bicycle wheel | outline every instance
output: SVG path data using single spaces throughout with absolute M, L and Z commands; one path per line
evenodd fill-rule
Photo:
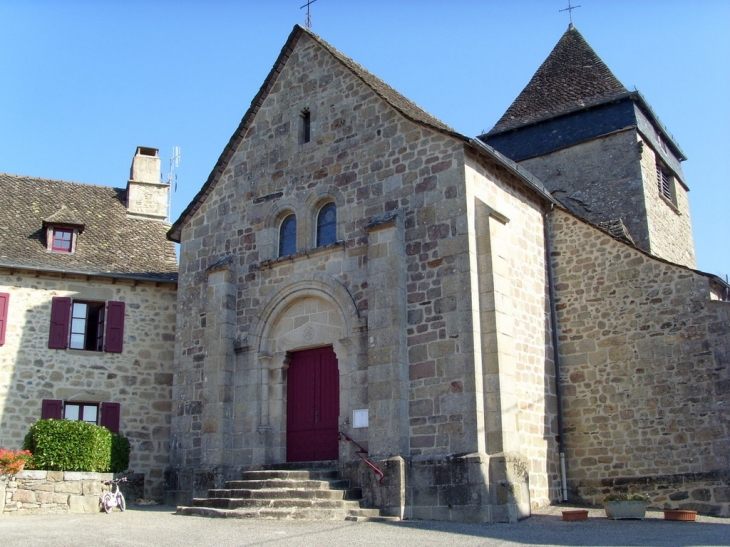
M 124 496 L 120 492 L 118 495 L 117 501 L 121 511 L 124 512 L 126 508 L 126 504 Z
M 107 492 L 102 495 L 101 502 L 103 508 L 106 513 L 110 513 L 113 507 L 113 497 L 111 493 Z

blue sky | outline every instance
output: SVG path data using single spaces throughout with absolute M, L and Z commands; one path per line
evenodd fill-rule
M 294 24 L 304 24 L 303 0 L 3 0 L 0 4 L 0 172 L 123 187 L 137 145 L 159 148 L 165 172 L 174 145 L 182 151 L 171 215 L 174 221 L 201 187 L 277 57 Z M 531 78 L 568 26 L 567 0 L 317 0 L 312 6 L 312 31 L 462 134 L 473 136 L 491 128 Z M 640 90 L 689 158 L 683 165 L 690 188 L 691 210 L 699 269 L 724 277 L 730 272 L 730 8 L 728 0 L 574 0 L 573 23 L 626 88 Z

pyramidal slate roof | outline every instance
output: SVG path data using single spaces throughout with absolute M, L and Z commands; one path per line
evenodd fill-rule
M 166 282 L 177 282 L 177 265 L 174 244 L 165 238 L 169 223 L 127 217 L 126 189 L 91 185 L 0 173 L 0 266 L 62 272 Z M 47 224 L 71 225 L 79 229 L 75 252 L 71 254 L 47 252 L 46 229 Z
M 630 93 L 598 56 L 575 27 L 571 25 L 527 85 L 488 134 L 508 130 L 585 107 L 602 103 L 625 96 Z

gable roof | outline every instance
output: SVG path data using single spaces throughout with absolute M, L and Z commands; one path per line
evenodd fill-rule
M 65 204 L 62 204 L 60 209 L 48 217 L 43 220 L 43 225 L 65 225 L 78 227 L 79 231 L 83 231 L 84 226 L 84 222 L 79 219 L 76 214 L 68 209 Z
M 5 174 L 0 174 L 0 266 L 113 277 L 121 277 L 154 281 L 177 282 L 177 267 L 174 244 L 166 240 L 165 234 L 170 224 L 127 217 L 126 190 L 116 188 Z M 84 230 L 78 236 L 74 254 L 47 252 L 45 225 L 74 225 Z
M 415 122 L 422 124 L 466 142 L 471 141 L 421 108 L 351 59 L 341 53 L 314 33 L 298 25 L 295 25 L 272 68 L 239 125 L 221 154 L 217 162 L 203 186 L 168 232 L 168 238 L 176 242 L 180 241 L 182 227 L 190 216 L 194 214 L 213 189 L 222 175 L 260 107 L 273 86 L 301 37 L 306 35 L 315 41 L 360 79 L 378 95 L 405 117 Z
M 213 190 L 245 135 L 257 113 L 302 36 L 306 35 L 321 46 L 399 113 L 412 121 L 429 127 L 463 142 L 481 155 L 485 155 L 502 164 L 514 175 L 544 198 L 552 203 L 557 203 L 540 182 L 512 161 L 481 141 L 462 135 L 418 106 L 386 83 L 346 56 L 315 34 L 299 25 L 295 25 L 272 68 L 219 158 L 216 164 L 200 190 L 168 231 L 167 237 L 171 240 L 179 243 L 183 226 L 198 209 Z
M 571 25 L 561 38 L 526 86 L 488 134 L 507 130 L 589 106 L 599 104 L 626 96 L 629 92 L 594 51 L 575 27 Z

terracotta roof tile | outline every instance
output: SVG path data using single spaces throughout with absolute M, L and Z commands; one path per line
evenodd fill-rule
M 0 265 L 92 274 L 111 275 L 172 282 L 177 281 L 177 265 L 174 246 L 165 236 L 170 224 L 127 217 L 125 189 L 91 185 L 5 174 L 0 174 Z M 77 239 L 76 252 L 72 254 L 47 252 L 44 222 L 49 223 L 83 225 L 84 229 Z

